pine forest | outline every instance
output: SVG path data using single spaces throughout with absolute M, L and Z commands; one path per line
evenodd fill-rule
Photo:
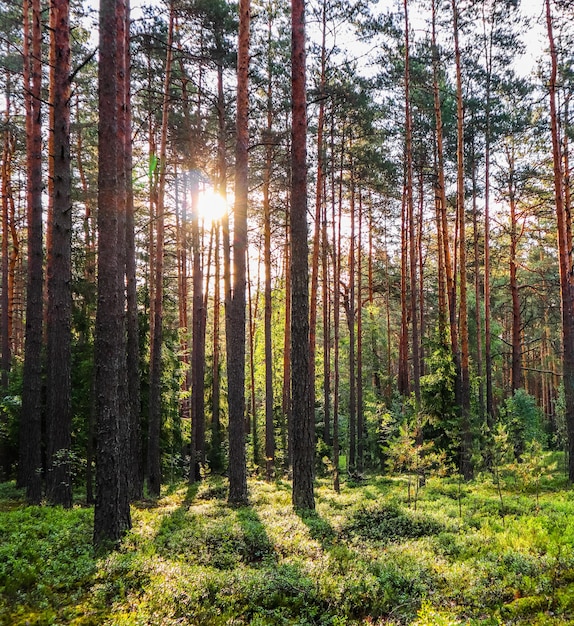
M 0 0 L 0 624 L 125 624 L 478 625 L 574 623 L 574 264 L 571 159 L 574 136 L 574 4 L 567 0 Z

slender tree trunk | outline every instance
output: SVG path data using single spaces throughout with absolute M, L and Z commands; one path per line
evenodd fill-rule
M 331 307 L 329 289 L 329 264 L 328 260 L 329 246 L 327 224 L 327 208 L 326 201 L 323 205 L 322 218 L 322 247 L 321 251 L 322 261 L 322 278 L 323 330 L 323 363 L 324 393 L 324 441 L 329 447 L 332 443 L 331 420 L 331 317 L 330 313 Z M 324 181 L 324 197 L 326 197 L 326 181 Z
M 363 205 L 362 196 L 360 192 L 359 195 L 358 232 L 357 243 L 357 375 L 356 379 L 357 397 L 357 468 L 358 472 L 362 473 L 364 469 L 364 417 L 363 394 L 363 344 L 362 311 L 362 237 Z
M 479 413 L 482 419 L 485 413 L 484 391 L 483 360 L 482 322 L 481 301 L 482 292 L 481 287 L 480 260 L 479 224 L 478 203 L 477 176 L 478 170 L 475 149 L 475 145 L 473 140 L 472 149 L 472 188 L 473 210 L 473 236 L 474 270 L 475 312 L 476 336 L 476 350 L 475 354 L 478 383 L 478 397 Z
M 130 0 L 127 0 L 126 5 L 124 50 L 125 54 L 125 76 L 126 92 L 125 96 L 126 120 L 125 157 L 126 202 L 125 213 L 126 251 L 126 305 L 127 309 L 126 330 L 127 385 L 129 402 L 128 408 L 129 414 L 130 452 L 129 458 L 130 500 L 142 499 L 144 471 L 142 460 L 141 407 L 140 372 L 140 353 L 137 290 L 135 233 L 135 214 L 132 179 L 132 151 L 131 128 L 132 115 L 131 110 L 131 96 L 129 88 L 131 84 L 130 23 Z
M 492 46 L 492 37 L 486 37 L 486 20 L 483 13 L 483 25 L 485 32 L 485 59 L 487 70 L 485 80 L 486 87 L 485 102 L 484 173 L 484 196 L 485 200 L 484 211 L 484 288 L 484 347 L 486 394 L 486 425 L 492 430 L 494 423 L 494 398 L 492 376 L 491 317 L 490 276 L 490 166 L 491 120 Z
M 355 213 L 355 190 L 353 166 L 351 163 L 350 213 L 349 271 L 349 288 L 345 304 L 349 334 L 349 439 L 348 462 L 348 472 L 352 474 L 356 469 L 357 412 L 356 400 L 357 396 L 356 362 L 355 289 L 355 275 L 356 271 L 355 264 L 355 224 L 356 218 Z
M 512 316 L 511 347 L 512 351 L 511 364 L 511 392 L 523 388 L 524 384 L 522 365 L 522 333 L 521 310 L 518 281 L 517 277 L 518 261 L 517 254 L 520 235 L 518 231 L 518 223 L 515 174 L 514 151 L 514 146 L 510 146 L 506 148 L 509 168 L 508 177 L 508 196 L 510 215 L 510 244 L 509 267 L 509 278 L 512 307 Z
M 407 295 L 408 271 L 408 214 L 406 194 L 406 185 L 405 185 L 401 208 L 401 271 L 400 292 L 401 314 L 401 321 L 399 343 L 399 355 L 397 384 L 399 393 L 404 397 L 408 396 L 409 392 L 408 338 L 408 309 L 407 305 L 408 301 Z M 390 343 L 390 336 L 388 340 Z
M 246 468 L 245 433 L 245 367 L 246 313 L 246 275 L 248 184 L 248 156 L 249 134 L 248 120 L 249 102 L 248 77 L 249 69 L 250 25 L 250 0 L 240 0 L 239 13 L 239 34 L 237 68 L 237 95 L 235 197 L 233 263 L 233 287 L 227 315 L 228 371 L 229 435 L 229 503 L 235 505 L 245 504 L 248 498 Z
M 30 5 L 27 0 L 24 4 L 24 44 L 26 124 L 28 263 L 27 274 L 26 327 L 23 378 L 22 407 L 20 421 L 19 484 L 26 488 L 26 499 L 31 504 L 38 504 L 42 496 L 41 454 L 42 378 L 43 285 L 42 189 L 43 185 L 42 167 L 41 92 L 42 69 L 41 64 L 41 0 L 32 0 L 32 31 L 30 40 Z M 2 310 L 7 312 L 7 301 L 3 299 Z M 8 328 L 3 324 L 3 341 Z M 3 242 L 7 240 L 7 233 L 3 228 Z M 6 286 L 3 282 L 2 294 L 6 293 Z M 3 278 L 8 269 L 3 267 Z M 6 348 L 3 343 L 3 359 Z M 3 363 L 4 372 L 7 364 Z
M 46 416 L 47 452 L 46 492 L 49 502 L 70 508 L 72 504 L 72 491 L 70 462 L 72 409 L 71 404 L 71 316 L 72 312 L 71 271 L 71 246 L 72 224 L 70 147 L 70 81 L 69 0 L 51 0 L 50 9 L 51 60 L 50 69 L 50 126 L 52 151 L 49 155 L 51 218 L 48 224 L 50 246 L 47 251 L 47 412 Z
M 446 289 L 449 315 L 451 346 L 453 357 L 458 371 L 459 367 L 458 350 L 458 336 L 456 306 L 456 289 L 449 241 L 450 241 L 447 217 L 447 206 L 444 167 L 443 129 L 439 82 L 439 63 L 438 48 L 436 42 L 436 2 L 433 0 L 432 5 L 433 76 L 433 94 L 436 128 L 436 139 L 437 179 L 435 195 L 435 199 L 439 221 L 439 238 L 442 244 L 441 249 L 442 255 L 438 257 L 443 259 L 444 279 Z
M 264 229 L 264 259 L 265 275 L 264 298 L 264 331 L 265 353 L 265 452 L 266 478 L 269 482 L 273 479 L 275 464 L 275 445 L 273 407 L 274 403 L 273 392 L 272 308 L 271 253 L 271 207 L 270 190 L 273 162 L 273 146 L 271 142 L 273 127 L 273 74 L 272 53 L 273 35 L 272 31 L 271 2 L 269 10 L 267 40 L 268 55 L 267 72 L 267 123 L 266 127 L 269 142 L 265 149 L 265 163 L 263 187 Z
M 292 61 L 291 76 L 292 100 L 292 166 L 290 227 L 291 237 L 291 280 L 292 284 L 291 303 L 291 376 L 293 431 L 293 489 L 292 498 L 294 509 L 303 510 L 314 509 L 314 459 L 315 447 L 314 416 L 310 408 L 309 317 L 308 254 L 307 223 L 307 166 L 306 143 L 307 138 L 306 89 L 306 65 L 305 0 L 291 0 Z
M 340 186 L 338 197 L 336 197 L 334 168 L 332 168 L 331 175 L 333 248 L 333 316 L 334 344 L 333 367 L 334 371 L 333 394 L 333 484 L 335 492 L 340 493 L 339 458 L 340 449 L 339 438 L 339 406 L 340 372 L 339 354 L 340 350 L 340 284 L 341 234 L 342 194 Z M 331 153 L 334 154 L 334 138 L 335 132 L 333 115 L 331 130 Z M 342 173 L 343 151 L 341 157 L 341 175 Z
M 161 133 L 159 155 L 159 175 L 156 209 L 154 270 L 152 282 L 153 286 L 153 315 L 151 319 L 150 372 L 150 387 L 147 455 L 147 484 L 150 495 L 156 497 L 160 495 L 161 483 L 161 450 L 160 446 L 161 426 L 162 365 L 161 357 L 163 338 L 163 286 L 164 270 L 165 200 L 168 119 L 169 115 L 169 89 L 171 82 L 171 77 L 173 54 L 174 6 L 170 1 L 169 17 L 162 111 Z
M 410 26 L 408 14 L 408 0 L 404 0 L 405 22 L 405 136 L 406 197 L 406 204 L 408 228 L 408 239 L 409 245 L 408 252 L 410 309 L 409 316 L 411 321 L 412 335 L 412 384 L 417 404 L 420 404 L 420 354 L 419 323 L 417 308 L 417 267 L 414 206 L 413 152 L 412 141 L 412 121 L 410 87 L 410 53 L 409 32 Z
M 324 144 L 323 140 L 325 113 L 325 92 L 326 44 L 326 0 L 322 7 L 322 32 L 320 81 L 319 88 L 319 109 L 317 127 L 317 172 L 315 194 L 314 234 L 313 239 L 311 271 L 310 316 L 309 320 L 310 336 L 310 351 L 309 355 L 310 371 L 310 410 L 314 415 L 316 392 L 315 388 L 316 370 L 316 339 L 318 308 L 319 261 L 321 239 L 321 212 L 323 196 L 324 176 Z
M 458 9 L 456 0 L 452 0 L 456 77 L 457 109 L 457 206 L 459 225 L 459 239 L 460 293 L 459 315 L 461 355 L 460 360 L 461 395 L 461 471 L 466 480 L 472 478 L 473 472 L 471 457 L 472 436 L 470 426 L 470 386 L 467 297 L 466 250 L 464 186 L 464 118 L 461 67 L 458 31 Z
M 555 203 L 556 208 L 562 311 L 563 377 L 565 397 L 566 425 L 568 440 L 568 472 L 570 481 L 574 481 L 574 286 L 572 282 L 572 251 L 569 245 L 571 229 L 570 216 L 566 212 L 563 165 L 560 142 L 559 114 L 556 101 L 557 94 L 558 53 L 555 45 L 550 0 L 545 0 L 547 31 L 550 49 L 551 69 L 549 84 L 549 97 L 551 130 L 553 153 Z
M 290 251 L 291 245 L 290 228 L 289 224 L 290 218 L 289 213 L 286 215 L 285 236 L 285 309 L 283 359 L 283 378 L 282 411 L 284 418 L 285 426 L 283 429 L 283 448 L 285 456 L 284 466 L 287 473 L 291 473 L 292 467 L 292 413 L 291 390 L 291 354 L 290 350 L 291 342 L 291 255 Z
M 222 432 L 220 414 L 220 392 L 221 388 L 220 367 L 221 356 L 220 351 L 220 326 L 221 286 L 221 224 L 217 223 L 215 227 L 214 282 L 213 325 L 212 406 L 212 414 L 211 467 L 212 471 L 220 473 L 223 469 Z M 217 103 L 218 126 L 217 143 L 217 165 L 218 169 L 217 192 L 226 200 L 227 169 L 226 134 L 225 103 L 222 65 L 218 63 L 217 72 L 217 84 L 218 88 Z M 228 219 L 226 214 L 224 221 Z
M 205 399 L 204 395 L 205 379 L 205 323 L 206 315 L 203 288 L 203 274 L 201 254 L 201 229 L 198 208 L 199 181 L 195 178 L 197 173 L 192 172 L 191 190 L 192 232 L 192 242 L 193 266 L 192 270 L 193 280 L 192 325 L 191 386 L 192 416 L 192 462 L 190 470 L 190 483 L 196 479 L 197 463 L 202 464 L 205 460 Z

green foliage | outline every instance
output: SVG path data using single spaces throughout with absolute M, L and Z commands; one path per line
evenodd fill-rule
M 514 446 L 514 452 L 517 457 L 520 457 L 524 450 L 526 445 L 534 440 L 544 443 L 546 439 L 542 423 L 542 415 L 534 397 L 530 395 L 523 389 L 516 389 L 512 397 L 507 399 L 501 408 L 499 417 L 500 421 L 506 428 Z
M 437 534 L 443 530 L 442 526 L 430 517 L 420 514 L 404 512 L 393 506 L 376 506 L 371 508 L 359 509 L 353 516 L 349 523 L 345 528 L 345 532 L 351 535 L 355 535 L 375 541 L 394 542 L 406 539 L 412 539 Z
M 553 459 L 533 448 L 522 455 L 524 464 L 535 458 L 539 474 L 539 508 L 534 508 L 530 494 L 534 484 L 526 485 L 507 461 L 508 438 L 501 437 L 499 462 L 505 473 L 500 485 L 505 494 L 505 523 L 500 518 L 497 488 L 493 481 L 479 480 L 465 484 L 462 495 L 454 477 L 428 477 L 416 512 L 403 507 L 404 478 L 370 478 L 352 487 L 344 482 L 338 495 L 326 480 L 317 483 L 317 511 L 301 517 L 291 509 L 289 482 L 270 483 L 250 480 L 250 507 L 234 508 L 226 504 L 226 482 L 220 477 L 209 477 L 192 490 L 185 484 L 170 487 L 153 506 L 142 502 L 132 508 L 133 527 L 118 550 L 98 559 L 91 549 L 92 511 L 86 508 L 63 509 L 22 506 L 22 494 L 11 482 L 0 486 L 0 624 L 61 624 L 119 626 L 225 625 L 230 624 L 348 626 L 372 624 L 431 626 L 568 623 L 574 607 L 574 497 L 545 478 L 552 470 Z

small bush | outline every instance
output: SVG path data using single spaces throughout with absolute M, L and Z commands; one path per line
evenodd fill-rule
M 430 517 L 420 514 L 402 511 L 395 507 L 377 506 L 379 507 L 365 508 L 361 509 L 355 513 L 350 522 L 344 529 L 347 535 L 356 535 L 365 539 L 379 541 L 399 541 L 403 539 L 414 539 L 439 533 L 444 530 L 443 526 Z

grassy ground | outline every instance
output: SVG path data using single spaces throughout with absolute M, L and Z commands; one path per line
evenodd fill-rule
M 91 549 L 93 510 L 79 505 L 70 510 L 24 506 L 19 492 L 10 484 L 0 485 L 0 624 L 151 625 L 255 625 L 310 624 L 340 626 L 353 624 L 476 625 L 520 624 L 537 625 L 574 624 L 574 493 L 556 482 L 544 485 L 538 504 L 534 493 L 525 493 L 519 484 L 507 484 L 501 495 L 488 479 L 460 485 L 453 479 L 429 479 L 418 495 L 416 512 L 405 479 L 370 479 L 357 484 L 345 483 L 337 495 L 326 481 L 318 482 L 316 514 L 295 515 L 290 504 L 290 484 L 280 481 L 271 485 L 254 479 L 249 482 L 251 506 L 237 509 L 227 507 L 225 482 L 211 477 L 192 491 L 184 485 L 170 486 L 158 502 L 140 502 L 133 507 L 133 528 L 118 551 L 98 558 Z

